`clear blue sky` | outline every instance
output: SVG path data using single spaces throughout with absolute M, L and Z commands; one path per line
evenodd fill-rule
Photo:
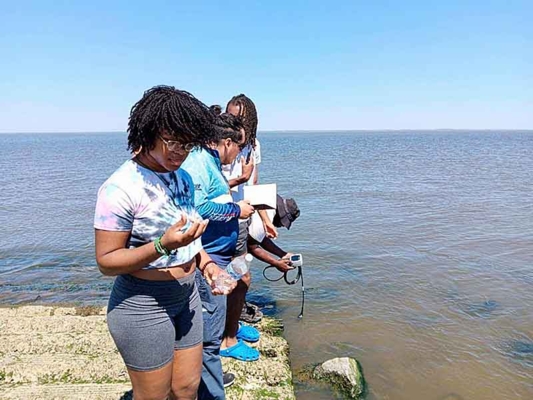
M 169 84 L 189 91 L 208 104 L 224 104 L 233 95 L 243 92 L 250 96 L 258 106 L 261 130 L 325 129 L 482 128 L 533 129 L 533 0 L 417 1 L 219 1 L 42 1 L 36 2 L 0 0 L 0 132 L 85 131 L 125 130 L 130 107 L 140 98 L 144 90 L 156 84 Z

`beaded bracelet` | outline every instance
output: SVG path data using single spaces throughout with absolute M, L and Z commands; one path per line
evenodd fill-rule
M 209 264 L 215 264 L 216 266 L 216 262 L 212 260 L 207 261 L 204 265 L 203 268 L 203 269 L 200 270 L 203 275 L 206 268 Z

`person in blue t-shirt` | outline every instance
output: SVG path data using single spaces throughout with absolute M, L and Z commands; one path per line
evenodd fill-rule
M 218 266 L 224 268 L 229 264 L 235 252 L 239 229 L 238 218 L 250 218 L 255 209 L 246 201 L 233 202 L 228 182 L 222 173 L 222 164 L 231 164 L 237 156 L 244 141 L 244 131 L 240 119 L 229 114 L 223 114 L 217 117 L 216 140 L 208 145 L 196 148 L 189 155 L 181 167 L 191 176 L 194 186 L 196 208 L 201 217 L 210 221 L 202 237 L 202 244 L 205 251 Z M 203 307 L 204 331 L 203 365 L 202 376 L 197 399 L 225 399 L 222 365 L 219 354 L 226 318 L 226 296 L 213 296 L 211 288 L 200 274 L 196 274 L 196 279 Z

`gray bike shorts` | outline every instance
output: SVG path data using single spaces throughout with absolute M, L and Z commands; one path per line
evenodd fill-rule
M 234 257 L 237 257 L 247 253 L 247 244 L 248 232 L 248 228 L 251 222 L 251 218 L 244 220 L 239 220 L 239 230 Z
M 107 321 L 110 333 L 127 367 L 133 370 L 142 371 L 150 371 L 158 369 L 173 360 L 174 350 L 190 348 L 202 343 L 203 337 L 203 322 L 201 302 L 195 282 L 195 273 L 180 279 L 172 281 L 152 281 L 140 279 L 130 275 L 121 275 L 116 278 L 108 304 Z

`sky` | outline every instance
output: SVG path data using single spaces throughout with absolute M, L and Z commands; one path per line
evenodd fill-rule
M 126 131 L 130 107 L 153 85 L 165 84 L 189 91 L 207 104 L 225 104 L 234 94 L 245 93 L 256 103 L 261 130 L 474 129 L 533 129 L 533 1 L 500 0 L 332 1 L 176 1 L 46 1 L 0 1 L 0 132 L 61 132 Z

